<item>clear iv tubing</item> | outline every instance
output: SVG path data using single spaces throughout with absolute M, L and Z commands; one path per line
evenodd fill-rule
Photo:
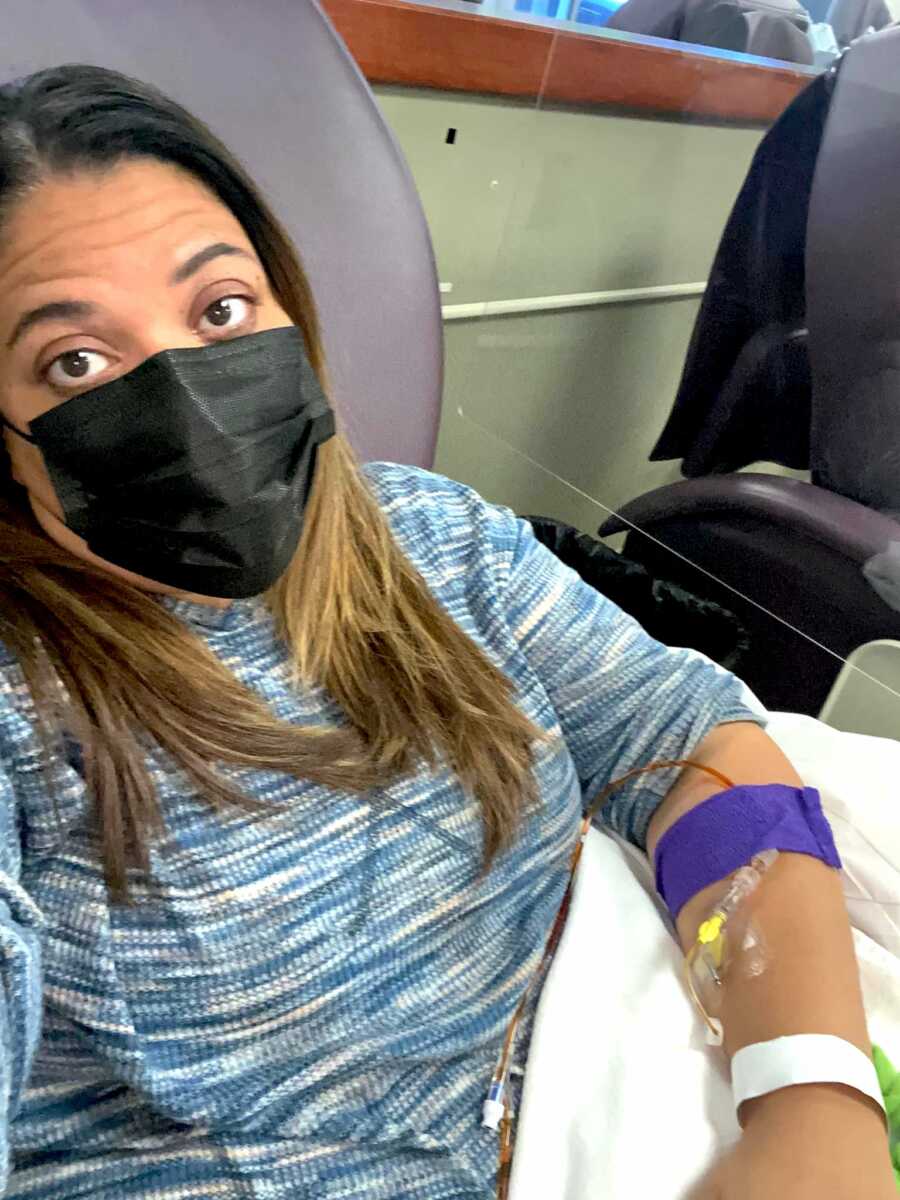
M 700 993 L 704 985 L 712 985 L 716 990 L 721 989 L 729 950 L 727 931 L 729 921 L 757 889 L 764 875 L 779 857 L 779 851 L 770 848 L 754 856 L 749 865 L 739 869 L 732 878 L 724 895 L 699 927 L 696 939 L 685 959 L 685 978 L 691 996 L 707 1027 L 707 1040 L 712 1045 L 722 1045 L 724 1035 L 721 1021 L 711 1014 Z
M 724 788 L 734 788 L 734 782 L 716 769 L 688 760 L 666 760 L 631 770 L 602 789 L 587 807 L 581 825 L 579 836 L 571 856 L 568 883 L 548 939 L 540 964 L 531 977 L 507 1028 L 482 1111 L 482 1126 L 494 1130 L 506 1130 L 500 1154 L 509 1153 L 509 1131 L 510 1117 L 506 1096 L 513 1048 L 517 1032 L 529 998 L 536 982 L 553 956 L 561 937 L 570 905 L 578 868 L 584 843 L 594 818 L 611 794 L 633 778 L 656 770 L 692 767 L 712 777 Z

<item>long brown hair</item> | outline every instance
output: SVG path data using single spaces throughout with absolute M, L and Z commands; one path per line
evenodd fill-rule
M 165 826 L 145 760 L 147 738 L 166 751 L 210 804 L 221 807 L 251 804 L 220 771 L 223 764 L 282 771 L 332 787 L 361 793 L 426 763 L 447 762 L 482 807 L 486 864 L 512 836 L 524 807 L 533 801 L 532 747 L 537 731 L 514 703 L 511 682 L 437 604 L 424 581 L 399 548 L 345 441 L 339 436 L 321 448 L 303 534 L 293 562 L 268 597 L 277 627 L 291 653 L 298 685 L 322 684 L 341 708 L 347 723 L 327 729 L 292 726 L 276 719 L 261 699 L 243 686 L 195 634 L 153 597 L 69 554 L 44 535 L 31 516 L 24 492 L 13 482 L 5 453 L 0 460 L 0 639 L 18 659 L 31 692 L 45 745 L 52 751 L 64 731 L 81 744 L 107 882 L 114 899 L 127 897 L 129 869 L 147 870 L 149 840 Z M 201 123 L 150 87 L 98 67 L 53 68 L 0 90 L 0 212 L 5 211 L 50 172 L 109 167 L 126 156 L 147 155 L 182 166 L 209 187 L 242 223 L 260 258 L 277 299 L 305 337 L 312 364 L 323 377 L 321 343 L 310 289 L 291 241 L 239 164 Z

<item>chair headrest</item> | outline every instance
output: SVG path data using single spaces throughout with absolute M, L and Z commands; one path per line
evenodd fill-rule
M 247 167 L 299 248 L 319 308 L 331 391 L 352 441 L 361 455 L 431 466 L 440 407 L 443 349 L 439 291 L 426 221 L 406 163 L 362 75 L 315 0 L 288 0 L 228 5 L 226 20 L 220 0 L 158 0 L 118 5 L 105 0 L 8 0 L 0 49 L 0 82 L 64 63 L 95 63 L 155 84 L 207 123 Z

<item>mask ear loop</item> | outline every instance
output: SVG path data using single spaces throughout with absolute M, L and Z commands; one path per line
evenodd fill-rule
M 0 411 L 0 425 L 7 428 L 19 437 L 31 444 L 36 444 L 36 440 L 30 433 L 26 433 L 20 430 L 8 420 L 4 414 Z
M 506 1200 L 510 1181 L 513 1146 L 512 1128 L 514 1117 L 506 1095 L 512 1055 L 520 1023 L 535 985 L 554 956 L 565 926 L 584 843 L 594 818 L 610 796 L 630 780 L 653 771 L 677 768 L 694 768 L 712 777 L 727 791 L 735 786 L 733 781 L 715 769 L 691 760 L 665 760 L 631 770 L 599 791 L 585 809 L 577 842 L 571 855 L 567 885 L 540 962 L 530 979 L 507 1027 L 500 1053 L 483 1108 L 482 1126 L 500 1132 L 496 1195 L 498 1200 Z

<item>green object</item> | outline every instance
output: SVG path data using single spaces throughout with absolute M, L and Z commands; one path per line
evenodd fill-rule
M 880 1047 L 873 1045 L 873 1058 L 888 1117 L 891 1155 L 898 1191 L 900 1191 L 900 1072 L 892 1064 Z

